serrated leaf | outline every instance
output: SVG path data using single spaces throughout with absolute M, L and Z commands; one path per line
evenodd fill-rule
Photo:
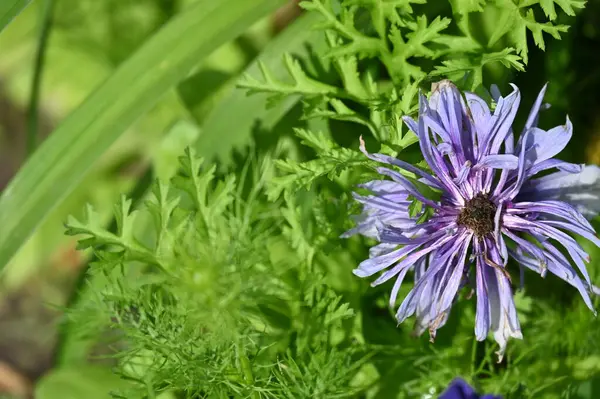
M 436 66 L 435 70 L 429 76 L 444 76 L 457 81 L 463 78 L 467 78 L 471 82 L 470 89 L 474 90 L 483 83 L 483 67 L 488 64 L 498 62 L 508 68 L 512 68 L 520 71 L 524 71 L 524 66 L 521 61 L 521 57 L 515 54 L 515 49 L 511 48 L 507 48 L 499 52 L 481 54 L 477 55 L 465 56 L 460 58 L 443 61 L 441 65 Z
M 152 264 L 161 265 L 160 261 L 156 258 L 152 249 L 146 247 L 137 240 L 134 234 L 135 213 L 130 212 L 131 201 L 123 196 L 115 206 L 115 217 L 118 226 L 118 233 L 114 234 L 104 227 L 97 214 L 90 205 L 87 206 L 85 219 L 81 221 L 71 216 L 65 225 L 66 229 L 65 234 L 75 236 L 87 236 L 78 240 L 78 249 L 84 249 L 92 247 L 105 246 L 113 246 L 118 248 L 123 251 L 123 257 L 127 259 L 143 261 Z
M 314 149 L 319 152 L 325 152 L 330 150 L 334 148 L 335 144 L 330 140 L 326 138 L 323 134 L 318 134 L 306 129 L 302 129 L 296 128 L 294 131 L 297 137 L 301 139 L 301 143 Z
M 185 152 L 179 159 L 181 167 L 181 173 L 172 179 L 174 185 L 188 193 L 193 202 L 195 210 L 202 219 L 203 223 L 207 226 L 211 225 L 214 217 L 221 214 L 233 200 L 235 189 L 235 176 L 231 175 L 214 185 L 216 165 L 212 165 L 208 169 L 203 170 L 204 159 L 197 157 L 194 148 L 186 148 Z
M 465 15 L 474 12 L 479 12 L 483 11 L 483 7 L 485 4 L 485 0 L 450 0 L 453 12 L 455 14 Z
M 369 97 L 361 81 L 359 72 L 358 71 L 358 60 L 356 56 L 351 55 L 349 56 L 341 56 L 334 59 L 334 64 L 341 78 L 344 89 L 351 95 L 360 99 L 367 99 Z M 329 46 L 333 49 L 341 43 L 337 40 L 337 36 L 331 32 L 326 32 L 327 39 Z
M 539 0 L 540 5 L 543 10 L 545 15 L 552 21 L 556 19 L 557 15 L 554 4 L 556 3 L 567 15 L 571 16 L 575 16 L 575 9 L 581 9 L 585 7 L 585 0 Z
M 427 17 L 423 15 L 418 17 L 415 21 L 408 25 L 412 31 L 406 35 L 406 41 L 401 32 L 397 27 L 391 27 L 389 35 L 389 39 L 392 44 L 392 52 L 390 56 L 390 62 L 386 65 L 393 75 L 405 84 L 422 78 L 427 74 L 417 66 L 407 61 L 413 57 L 434 58 L 435 52 L 427 46 L 440 36 L 440 32 L 447 28 L 451 19 L 437 17 L 429 24 L 427 20 Z
M 368 8 L 374 26 L 376 30 L 381 37 L 385 36 L 387 27 L 386 20 L 389 20 L 392 24 L 403 25 L 402 15 L 404 17 L 413 13 L 412 4 L 425 4 L 427 0 L 346 0 L 342 2 L 344 6 L 362 6 Z
M 359 166 L 365 164 L 365 157 L 361 152 L 336 146 L 319 152 L 319 158 L 305 162 L 301 162 L 284 160 L 276 160 L 275 163 L 282 175 L 273 178 L 268 187 L 267 193 L 270 200 L 275 200 L 285 191 L 293 192 L 303 188 L 309 189 L 320 178 L 327 177 L 331 180 L 335 179 L 341 173 L 349 168 Z
M 536 45 L 543 50 L 545 50 L 545 44 L 543 36 L 543 33 L 548 33 L 556 39 L 561 39 L 560 33 L 568 31 L 568 27 L 564 25 L 555 25 L 550 22 L 540 23 L 536 21 L 534 15 L 533 10 L 530 9 L 527 14 L 524 20 L 525 26 L 531 31 Z
M 568 27 L 564 25 L 556 25 L 551 22 L 556 16 L 553 1 L 541 3 L 540 4 L 551 21 L 545 22 L 536 21 L 533 9 L 530 7 L 534 2 L 529 2 L 524 5 L 519 6 L 511 0 L 497 0 L 496 3 L 499 8 L 499 17 L 496 18 L 495 28 L 488 41 L 488 47 L 492 46 L 506 34 L 515 47 L 518 55 L 522 57 L 526 65 L 528 61 L 527 31 L 529 30 L 532 34 L 536 45 L 543 50 L 545 50 L 545 42 L 543 37 L 543 33 L 549 34 L 557 40 L 561 38 L 560 33 L 566 32 Z M 567 0 L 561 5 L 569 16 L 574 14 L 573 7 L 584 6 L 578 2 L 571 2 Z

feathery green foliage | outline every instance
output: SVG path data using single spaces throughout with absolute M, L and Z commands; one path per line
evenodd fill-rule
M 474 312 L 472 301 L 461 297 L 435 345 L 411 335 L 407 322 L 398 327 L 388 305 L 388 285 L 370 290 L 350 272 L 366 255 L 369 242 L 365 238 L 339 239 L 352 224 L 348 215 L 355 214 L 350 193 L 358 183 L 373 179 L 373 164 L 357 149 L 360 136 L 369 148 L 425 168 L 413 134 L 403 127 L 402 116 L 416 113 L 418 94 L 443 77 L 452 79 L 464 89 L 480 91 L 495 80 L 525 69 L 528 62 L 528 35 L 542 50 L 546 44 L 544 33 L 558 39 L 568 28 L 558 22 L 559 12 L 571 17 L 585 2 L 574 0 L 453 0 L 437 2 L 421 0 L 313 0 L 300 3 L 310 16 L 291 29 L 303 30 L 309 20 L 328 48 L 314 48 L 315 34 L 283 34 L 249 68 L 237 87 L 209 116 L 207 126 L 216 127 L 194 147 L 219 142 L 205 152 L 227 162 L 208 164 L 189 149 L 179 159 L 179 173 L 169 182 L 155 182 L 146 202 L 132 210 L 132 202 L 124 195 L 114 209 L 116 231 L 108 230 L 90 206 L 83 219 L 69 218 L 66 234 L 79 236 L 79 248 L 94 254 L 87 279 L 94 282 L 82 305 L 70 310 L 70 334 L 97 342 L 127 385 L 113 388 L 114 398 L 154 398 L 164 394 L 179 398 L 435 398 L 455 376 L 462 375 L 484 392 L 502 394 L 507 398 L 589 398 L 582 394 L 600 373 L 597 320 L 591 320 L 583 303 L 538 292 L 519 292 L 515 298 L 527 340 L 510 344 L 503 363 L 496 364 L 494 343 L 476 342 L 473 336 Z M 289 131 L 265 145 L 255 136 L 256 145 L 244 161 L 230 162 L 250 139 L 253 123 L 261 124 L 263 115 L 270 116 L 269 129 L 280 122 Z M 274 72 L 272 58 L 295 37 L 293 54 L 284 54 L 281 65 L 288 73 Z M 241 121 L 243 132 L 221 141 L 247 105 L 249 113 Z M 235 99 L 240 90 L 262 97 L 254 103 Z M 410 207 L 412 214 L 429 213 L 416 199 Z M 301 116 L 291 107 L 300 97 L 302 105 Z M 289 102 L 272 114 L 260 107 L 276 107 Z M 401 289 L 400 297 L 411 287 L 408 281 Z
M 190 149 L 180 158 L 181 172 L 170 184 L 155 183 L 151 197 L 139 212 L 131 212 L 129 200 L 123 198 L 114 210 L 119 230 L 115 235 L 98 226 L 91 210 L 85 220 L 69 219 L 67 234 L 84 235 L 79 247 L 93 249 L 99 260 L 93 265 L 92 273 L 105 275 L 106 285 L 99 295 L 96 309 L 106 315 L 106 329 L 117 329 L 121 332 L 116 339 L 125 349 L 118 354 L 120 374 L 133 382 L 130 390 L 119 394 L 123 397 L 143 397 L 144 392 L 178 391 L 186 397 L 238 395 L 242 397 L 329 397 L 362 390 L 350 385 L 367 354 L 366 347 L 353 342 L 341 324 L 355 313 L 323 280 L 323 274 L 301 256 L 294 256 L 294 248 L 277 234 L 289 235 L 293 230 L 286 229 L 278 215 L 267 215 L 263 200 L 264 176 L 270 174 L 268 161 L 257 165 L 256 173 L 237 184 L 234 175 L 215 181 L 214 168 L 206 168 Z M 144 237 L 136 237 L 136 224 L 144 216 L 148 221 Z M 240 186 L 248 182 L 252 188 L 246 196 L 241 195 Z M 300 222 L 293 213 L 285 213 L 291 225 Z M 95 333 L 96 325 L 88 333 Z

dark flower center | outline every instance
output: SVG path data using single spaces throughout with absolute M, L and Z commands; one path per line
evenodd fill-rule
M 484 236 L 494 231 L 494 218 L 497 207 L 493 202 L 488 199 L 487 195 L 483 194 L 479 194 L 467 202 L 458 217 L 457 223 L 470 229 L 478 236 Z

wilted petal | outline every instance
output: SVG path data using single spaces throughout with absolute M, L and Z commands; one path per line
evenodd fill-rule
M 490 313 L 491 329 L 494 335 L 496 341 L 500 347 L 498 352 L 499 362 L 502 360 L 506 347 L 509 338 L 522 339 L 522 335 L 514 304 L 513 296 L 509 281 L 505 275 L 498 270 L 488 267 L 486 269 L 486 279 L 488 290 L 488 297 L 490 305 Z
M 477 257 L 476 262 L 476 298 L 477 302 L 476 306 L 475 335 L 477 340 L 482 341 L 486 339 L 490 326 L 490 318 L 488 292 L 485 270 L 488 266 L 483 263 L 482 257 Z M 476 252 L 482 251 L 478 243 L 475 247 Z

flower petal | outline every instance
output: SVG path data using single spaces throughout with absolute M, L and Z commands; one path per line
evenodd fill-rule
M 522 339 L 522 335 L 519 322 L 517 316 L 510 284 L 506 276 L 501 271 L 486 266 L 485 271 L 488 290 L 488 298 L 490 306 L 490 315 L 491 329 L 494 335 L 494 338 L 501 348 L 497 351 L 498 359 L 498 363 L 502 360 L 507 344 L 509 338 L 513 338 Z
M 494 155 L 488 155 L 482 158 L 479 162 L 475 167 L 477 169 L 483 168 L 504 169 L 508 169 L 512 170 L 517 168 L 519 164 L 519 158 L 514 155 L 510 154 L 496 154 Z
M 591 218 L 600 213 L 600 167 L 593 165 L 586 165 L 580 173 L 574 174 L 563 172 L 556 172 L 537 179 L 530 180 L 524 184 L 516 200 L 523 201 L 560 200 L 568 203 L 572 205 L 587 218 Z
M 565 125 L 558 126 L 546 131 L 534 127 L 529 130 L 530 134 L 529 134 L 525 143 L 524 143 L 527 149 L 527 159 L 532 165 L 551 158 L 558 154 L 566 147 L 572 136 L 573 127 L 571 122 L 567 116 L 567 118 Z
M 478 96 L 469 92 L 465 92 L 465 95 L 470 112 L 475 128 L 478 146 L 485 141 L 485 138 L 489 132 L 491 125 L 490 127 L 491 112 L 486 102 Z
M 465 381 L 461 379 L 456 379 L 451 382 L 449 387 L 440 395 L 438 399 L 474 399 L 478 398 L 478 397 L 474 389 Z
M 368 277 L 390 266 L 409 253 L 417 249 L 421 245 L 408 245 L 398 249 L 366 260 L 360 263 L 358 267 L 352 271 L 357 277 Z
M 539 112 L 542 106 L 545 93 L 547 89 L 548 84 L 546 83 L 542 88 L 539 93 L 531 109 L 524 127 L 523 133 L 533 127 L 537 127 L 537 123 L 539 115 Z
M 484 150 L 480 153 L 480 157 L 492 154 L 497 154 L 501 145 L 509 134 L 520 103 L 520 93 L 518 89 L 515 85 L 511 84 L 513 91 L 506 98 L 500 97 L 492 118 L 493 125 L 490 129 L 490 134 L 486 137 L 486 141 L 483 147 Z
M 484 264 L 482 257 L 478 256 L 476 259 L 476 295 L 477 301 L 476 308 L 475 331 L 475 336 L 478 341 L 482 341 L 486 339 L 490 326 L 490 316 L 489 309 L 488 290 L 485 275 L 485 270 L 488 266 Z M 481 245 L 478 240 L 474 240 L 474 253 L 481 253 Z

